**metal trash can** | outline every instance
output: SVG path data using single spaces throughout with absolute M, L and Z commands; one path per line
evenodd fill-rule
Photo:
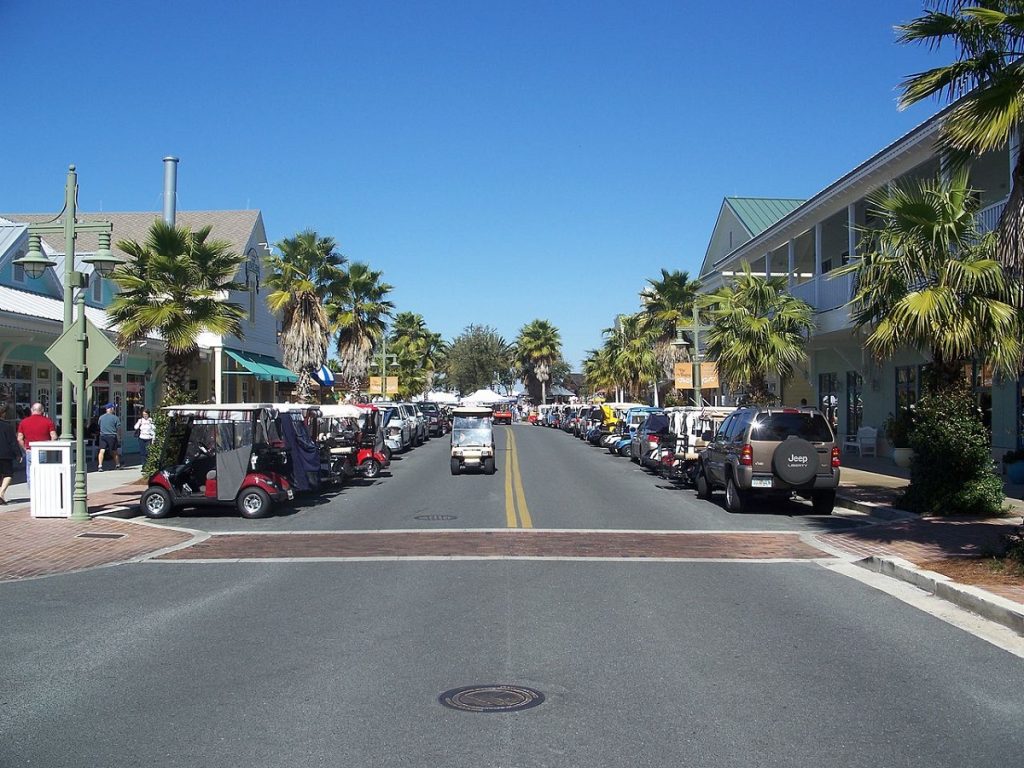
M 36 441 L 30 445 L 31 457 L 30 508 L 32 518 L 57 517 L 70 518 L 72 511 L 72 494 L 74 471 L 72 460 L 73 441 Z

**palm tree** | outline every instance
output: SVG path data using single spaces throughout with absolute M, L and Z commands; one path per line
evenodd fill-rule
M 546 382 L 550 378 L 551 366 L 561 358 L 561 341 L 559 331 L 548 320 L 535 319 L 521 328 L 515 343 L 516 359 L 521 371 L 522 378 L 528 389 L 531 383 L 539 383 L 541 392 L 541 402 L 546 404 Z
M 605 329 L 607 352 L 616 381 L 621 384 L 631 397 L 640 395 L 645 391 L 647 382 L 656 381 L 662 367 L 655 350 L 655 343 L 658 337 L 656 327 L 652 327 L 646 320 L 644 312 L 634 314 L 619 316 L 616 327 Z
M 399 372 L 399 394 L 405 398 L 424 393 L 429 389 L 433 379 L 434 371 L 438 369 L 444 345 L 441 335 L 430 331 L 421 314 L 406 311 L 395 315 L 387 348 L 398 356 Z
M 642 322 L 647 329 L 653 331 L 657 337 L 655 343 L 655 354 L 661 367 L 656 380 L 673 377 L 675 363 L 685 358 L 684 345 L 679 343 L 685 336 L 682 328 L 691 324 L 694 305 L 700 286 L 700 281 L 689 279 L 688 272 L 678 270 L 668 271 L 662 267 L 660 280 L 647 279 L 648 285 L 641 291 L 642 311 Z
M 769 278 L 752 273 L 749 264 L 743 263 L 741 274 L 734 277 L 733 284 L 724 286 L 716 292 L 703 295 L 698 302 L 699 307 L 705 307 L 711 323 L 706 350 L 709 359 L 716 362 L 721 380 L 734 388 L 747 388 L 752 401 L 766 403 L 772 400 L 768 387 L 768 379 L 773 373 L 781 380 L 791 375 L 796 364 L 806 359 L 806 338 L 813 328 L 813 310 L 806 302 L 787 293 L 785 278 Z
M 223 299 L 227 291 L 245 291 L 247 286 L 234 280 L 245 258 L 231 251 L 228 241 L 209 239 L 212 227 L 207 226 L 195 231 L 158 220 L 153 223 L 145 241 L 121 240 L 116 246 L 129 256 L 110 276 L 120 291 L 108 305 L 107 313 L 118 326 L 117 344 L 124 350 L 155 332 L 165 341 L 165 365 L 164 396 L 166 402 L 178 402 L 186 394 L 189 376 L 199 356 L 198 336 L 203 332 L 240 337 L 246 310 L 240 305 Z
M 308 230 L 276 243 L 281 255 L 271 255 L 267 260 L 268 274 L 265 281 L 271 291 L 266 300 L 272 313 L 282 313 L 282 327 L 281 338 L 284 365 L 297 374 L 296 395 L 299 402 L 309 402 L 312 375 L 325 363 L 328 350 L 329 324 L 322 303 L 324 297 L 328 296 L 332 285 L 340 279 L 345 258 L 337 253 L 335 241 L 329 237 L 319 237 L 314 230 Z
M 901 109 L 941 92 L 956 102 L 943 122 L 942 145 L 956 156 L 973 155 L 1005 146 L 1016 128 L 1024 119 L 1024 5 L 1018 0 L 944 0 L 930 3 L 931 8 L 924 15 L 896 28 L 902 43 L 922 43 L 934 48 L 947 41 L 958 49 L 957 61 L 907 77 L 902 84 Z M 1023 151 L 1018 156 L 1012 175 L 1010 197 L 999 221 L 996 257 L 1012 276 L 1020 277 L 1024 269 L 1024 155 Z
M 869 330 L 865 346 L 878 358 L 889 358 L 900 349 L 909 346 L 931 357 L 932 382 L 939 390 L 961 381 L 965 365 L 974 360 L 989 363 L 1004 373 L 1015 376 L 1022 362 L 1021 283 L 1005 279 L 1003 268 L 993 257 L 995 235 L 980 236 L 976 227 L 977 197 L 968 185 L 967 170 L 959 170 L 949 182 L 936 178 L 878 191 L 868 201 L 882 223 L 865 231 L 861 250 L 862 258 L 842 268 L 841 274 L 855 273 L 857 287 L 852 303 L 852 317 L 857 327 Z
M 341 374 L 351 382 L 361 380 L 366 374 L 374 345 L 383 337 L 387 321 L 395 305 L 386 298 L 392 289 L 391 285 L 381 282 L 382 271 L 372 270 L 366 263 L 352 262 L 331 287 L 330 297 L 325 307 L 332 332 L 337 333 L 337 352 L 341 367 Z

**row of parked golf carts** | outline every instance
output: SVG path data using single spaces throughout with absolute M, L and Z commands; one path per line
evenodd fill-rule
M 257 518 L 269 515 L 275 504 L 291 500 L 297 494 L 339 485 L 356 475 L 374 479 L 390 463 L 393 446 L 387 438 L 389 420 L 396 411 L 374 405 L 219 404 L 206 406 L 186 405 L 167 407 L 168 418 L 160 468 L 150 479 L 140 501 L 142 512 L 151 518 L 164 518 L 180 507 L 234 505 L 244 518 Z

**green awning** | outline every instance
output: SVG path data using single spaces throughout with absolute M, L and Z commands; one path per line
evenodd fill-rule
M 296 382 L 298 377 L 292 372 L 284 367 L 273 358 L 249 352 L 239 351 L 224 348 L 225 353 L 252 374 L 259 381 Z

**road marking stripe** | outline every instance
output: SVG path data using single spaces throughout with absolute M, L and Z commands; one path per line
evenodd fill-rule
M 505 489 L 505 500 L 506 522 L 507 528 L 517 528 L 517 521 L 514 505 L 512 475 L 514 458 L 514 454 L 511 444 L 511 430 L 507 430 L 505 458 L 503 469 Z
M 507 532 L 508 528 L 458 528 L 372 529 L 297 530 L 268 531 L 264 530 L 250 530 L 214 531 L 209 532 L 209 536 L 277 536 L 306 535 L 413 534 L 434 535 L 440 533 L 466 533 Z M 633 529 L 553 528 L 539 529 L 530 529 L 529 533 L 540 535 L 554 533 L 591 534 L 645 534 L 671 536 L 687 536 L 712 534 L 721 535 L 765 536 L 805 536 L 807 531 L 784 531 L 713 529 L 692 530 L 680 529 Z M 192 529 L 178 528 L 140 521 L 126 520 L 122 522 L 132 522 L 194 533 Z
M 510 560 L 519 561 L 574 562 L 617 563 L 704 563 L 727 564 L 816 564 L 830 567 L 838 562 L 832 558 L 726 558 L 704 557 L 664 557 L 578 556 L 484 555 L 367 555 L 369 556 L 253 557 L 198 558 L 168 559 L 145 559 L 138 564 L 207 564 L 230 563 L 296 563 L 393 562 L 412 561 L 435 562 L 458 561 L 462 562 Z
M 512 440 L 513 452 L 515 457 L 513 482 L 515 486 L 516 494 L 516 499 L 521 525 L 521 527 L 528 529 L 533 528 L 532 519 L 526 502 L 521 475 L 516 441 L 511 429 L 509 429 L 509 435 Z

